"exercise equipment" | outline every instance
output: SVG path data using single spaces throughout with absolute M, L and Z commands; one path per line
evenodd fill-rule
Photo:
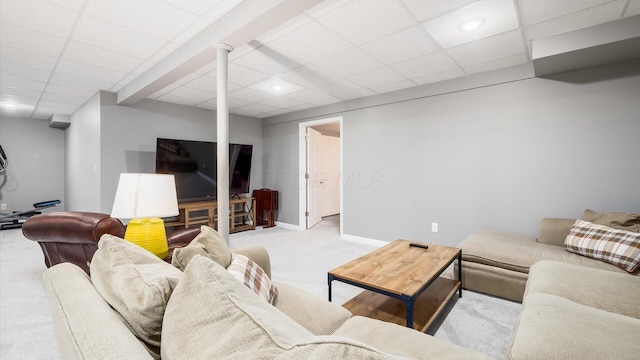
M 50 201 L 39 202 L 33 204 L 34 209 L 10 213 L 11 214 L 0 214 L 0 230 L 13 229 L 17 228 L 21 228 L 23 223 L 32 216 L 36 215 L 41 214 L 41 210 L 49 208 L 54 207 L 62 202 L 59 200 L 48 200 Z

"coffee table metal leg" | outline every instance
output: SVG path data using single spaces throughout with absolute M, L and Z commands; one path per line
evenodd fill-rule
M 415 298 L 406 295 L 402 295 L 402 300 L 405 306 L 406 312 L 406 326 L 409 328 L 413 328 L 413 314 Z
M 332 282 L 334 279 L 335 278 L 334 275 L 330 274 L 328 274 L 328 301 L 331 302 L 332 300 Z
M 462 258 L 462 254 L 461 250 L 458 254 L 458 278 L 460 282 L 459 292 L 459 296 L 461 299 L 462 295 L 462 272 L 461 268 Z

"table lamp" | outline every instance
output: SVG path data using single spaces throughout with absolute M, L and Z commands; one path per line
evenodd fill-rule
M 112 218 L 131 219 L 128 223 L 125 234 L 125 239 L 146 249 L 161 258 L 166 258 L 168 251 L 166 233 L 162 217 L 171 217 L 179 214 L 174 175 L 160 174 L 147 174 L 121 173 L 111 214 Z

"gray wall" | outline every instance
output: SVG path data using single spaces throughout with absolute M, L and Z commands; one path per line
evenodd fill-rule
M 66 177 L 65 188 L 67 204 L 66 209 L 70 211 L 80 211 L 101 212 L 101 206 L 100 198 L 101 174 L 100 149 L 101 138 L 100 131 L 100 93 L 97 93 L 70 117 L 71 126 L 65 130 L 66 145 L 65 149 L 66 169 Z
M 65 171 L 64 152 L 65 140 L 64 131 L 48 127 L 48 121 L 23 118 L 0 116 L 0 142 L 9 160 L 9 165 L 5 174 L 0 174 L 0 203 L 7 203 L 7 210 L 1 212 L 18 211 L 33 209 L 33 203 L 57 199 L 63 201 L 55 210 L 64 210 L 65 202 L 65 193 L 64 189 Z
M 101 147 L 100 151 L 101 171 L 101 212 L 110 213 L 120 173 L 127 172 L 136 172 L 153 173 L 155 169 L 155 160 L 156 138 L 160 137 L 182 139 L 208 141 L 216 141 L 216 112 L 214 111 L 150 100 L 145 100 L 133 106 L 120 106 L 116 104 L 115 94 L 102 91 L 101 122 Z M 229 122 L 229 142 L 254 145 L 252 161 L 251 188 L 262 188 L 262 127 L 259 119 L 241 116 L 231 115 Z
M 564 74 L 545 79 L 519 76 L 512 81 L 503 78 L 497 83 L 431 95 L 422 98 L 335 112 L 332 107 L 299 114 L 301 121 L 343 115 L 343 224 L 344 234 L 387 241 L 403 238 L 456 246 L 468 233 L 481 228 L 494 228 L 535 236 L 540 217 L 579 217 L 585 208 L 601 211 L 640 211 L 640 168 L 638 164 L 640 124 L 640 62 L 636 61 Z M 265 186 L 280 190 L 281 200 L 278 221 L 298 225 L 298 121 L 289 114 L 280 118 L 272 118 L 264 120 Z M 431 234 L 430 222 L 439 222 L 440 232 Z M 415 93 L 425 93 L 425 88 L 416 88 Z

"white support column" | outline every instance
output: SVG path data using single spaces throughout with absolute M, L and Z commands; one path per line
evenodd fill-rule
M 217 191 L 218 219 L 217 230 L 228 244 L 229 242 L 229 122 L 228 99 L 228 54 L 232 49 L 231 45 L 221 44 L 217 46 Z

